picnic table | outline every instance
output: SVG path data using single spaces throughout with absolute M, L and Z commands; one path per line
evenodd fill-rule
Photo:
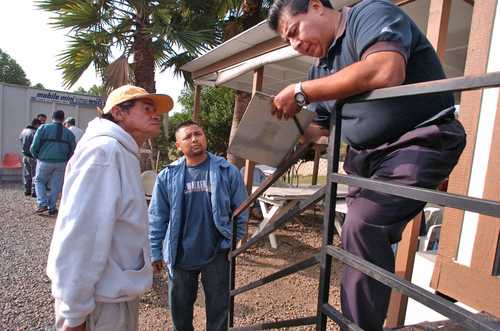
M 313 186 L 287 187 L 269 187 L 258 199 L 263 216 L 263 220 L 259 225 L 257 230 L 252 237 L 257 235 L 266 225 L 276 220 L 300 202 L 309 198 L 324 186 L 318 185 Z M 347 212 L 347 206 L 344 198 L 347 193 L 347 186 L 339 184 L 338 187 L 338 195 L 336 207 L 336 214 L 345 215 Z M 271 233 L 269 236 L 270 243 L 272 248 L 276 249 L 278 246 L 275 234 Z M 339 232 L 341 224 L 342 219 L 336 219 L 336 227 Z M 257 186 L 253 186 L 253 190 L 257 189 Z

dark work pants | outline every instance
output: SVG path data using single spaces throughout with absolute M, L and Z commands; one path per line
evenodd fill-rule
M 36 170 L 36 160 L 33 158 L 25 156 L 23 156 L 23 180 L 24 188 L 26 193 L 30 193 L 35 192 L 34 181 L 35 174 Z
M 168 292 L 174 331 L 193 331 L 193 310 L 197 295 L 198 287 L 198 281 L 200 274 L 205 295 L 206 327 L 206 331 L 226 331 L 228 328 L 229 294 L 229 268 L 228 251 L 217 253 L 217 255 L 213 261 L 199 269 L 195 270 L 186 270 L 174 267 L 169 275 Z
M 434 189 L 450 174 L 465 146 L 465 133 L 461 124 L 453 119 L 446 119 L 432 125 L 415 129 L 403 135 L 396 141 L 368 150 L 357 150 L 349 148 L 344 165 L 345 171 L 349 174 L 394 183 Z M 423 209 L 425 202 L 418 201 L 350 186 L 347 199 L 348 211 L 342 230 L 342 247 L 348 251 L 394 273 L 394 255 L 390 245 L 398 242 L 407 223 Z M 391 292 L 390 288 L 354 269 L 346 266 L 343 273 L 341 288 L 341 304 L 343 313 L 365 330 L 381 330 L 386 316 Z

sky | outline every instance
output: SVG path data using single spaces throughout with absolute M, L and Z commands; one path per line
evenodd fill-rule
M 32 0 L 18 0 L 14 1 L 2 1 L 0 8 L 0 49 L 11 56 L 23 69 L 32 85 L 39 83 L 43 84 L 45 88 L 62 91 L 68 90 L 63 87 L 62 74 L 56 67 L 58 55 L 64 50 L 68 41 L 65 31 L 53 29 L 49 24 L 50 13 L 36 9 Z M 171 72 L 167 71 L 161 73 L 156 73 L 156 92 L 170 95 L 175 101 L 174 111 L 179 111 L 181 108 L 177 101 L 184 84 L 183 78 L 173 76 Z M 80 79 L 69 91 L 76 90 L 79 86 L 87 89 L 96 84 L 101 84 L 101 79 L 97 77 L 93 68 L 89 68 Z

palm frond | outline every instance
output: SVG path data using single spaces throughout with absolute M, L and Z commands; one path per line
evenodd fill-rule
M 82 30 L 100 25 L 103 21 L 101 16 L 102 12 L 100 6 L 90 1 L 81 1 L 83 0 L 75 1 L 68 1 L 61 5 L 59 0 L 47 0 L 39 2 L 39 8 L 45 9 L 58 7 L 58 10 L 50 10 L 57 13 L 57 15 L 51 18 L 50 24 L 59 29 L 64 29 L 68 28 L 73 30 Z
M 58 63 L 58 69 L 62 70 L 63 74 L 63 82 L 65 86 L 69 88 L 74 85 L 89 66 L 93 63 L 96 71 L 102 75 L 108 63 L 108 59 L 110 55 L 110 49 L 108 46 L 109 41 L 106 33 L 91 32 L 89 33 L 81 33 L 78 35 L 70 38 L 69 47 L 61 53 L 60 52 Z
M 183 65 L 189 62 L 196 57 L 188 52 L 181 52 L 183 53 L 176 54 L 170 57 L 163 62 L 161 69 L 162 72 L 169 68 L 171 68 L 175 77 L 184 77 L 185 87 L 191 87 L 195 85 L 191 77 L 191 73 L 180 69 Z
M 219 7 L 217 9 L 217 15 L 222 18 L 227 17 L 233 16 L 234 17 L 238 17 L 242 15 L 243 14 L 242 7 L 242 1 L 240 0 L 223 0 L 225 1 L 220 1 Z

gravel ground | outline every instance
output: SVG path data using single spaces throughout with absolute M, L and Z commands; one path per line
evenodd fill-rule
M 43 330 L 53 324 L 53 300 L 50 294 L 50 283 L 45 273 L 46 260 L 55 219 L 47 216 L 34 215 L 35 204 L 34 199 L 24 197 L 20 184 L 0 183 L 0 220 L 1 224 L 0 241 L 0 280 L 0 305 L 1 311 L 0 330 Z M 314 315 L 316 310 L 319 267 L 314 267 L 250 291 L 236 297 L 235 316 L 235 326 L 241 326 L 283 319 L 289 319 Z M 241 286 L 277 271 L 285 266 L 305 258 L 319 251 L 321 243 L 320 225 L 322 218 L 320 214 L 308 213 L 277 233 L 279 248 L 275 250 L 271 249 L 268 241 L 262 241 L 237 259 L 237 287 Z M 165 274 L 155 274 L 153 289 L 141 298 L 139 325 L 139 330 L 171 330 L 170 316 L 167 307 L 167 287 Z M 195 306 L 194 323 L 196 330 L 203 330 L 205 322 L 203 291 L 200 290 Z M 334 277 L 330 294 L 330 304 L 339 307 L 338 277 Z M 251 234 L 254 230 L 256 222 L 251 220 L 249 230 Z M 302 327 L 295 330 L 314 330 L 314 327 Z M 335 330 L 332 322 L 328 329 Z

